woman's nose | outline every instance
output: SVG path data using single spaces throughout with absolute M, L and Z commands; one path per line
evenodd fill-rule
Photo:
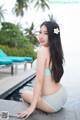
M 40 34 L 40 36 L 42 39 L 44 35 L 42 34 Z

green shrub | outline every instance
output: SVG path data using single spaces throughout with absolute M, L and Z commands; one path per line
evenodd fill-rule
M 11 48 L 7 46 L 0 45 L 0 49 L 1 49 L 9 56 L 22 56 L 33 57 L 33 60 L 36 59 L 36 52 L 33 52 L 35 51 L 31 48 Z
M 6 22 L 2 22 L 1 26 L 2 24 L 2 27 L 0 31 L 0 44 L 3 45 L 7 45 L 9 47 L 24 48 L 30 48 L 28 47 L 32 48 L 31 47 L 33 48 L 33 44 L 30 42 L 29 38 L 25 36 L 18 26 L 12 23 Z

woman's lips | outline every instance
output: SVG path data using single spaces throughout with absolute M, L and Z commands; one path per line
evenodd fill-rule
M 40 43 L 43 43 L 45 41 L 42 39 L 40 39 Z

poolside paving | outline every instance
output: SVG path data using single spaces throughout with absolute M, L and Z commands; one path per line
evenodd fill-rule
M 13 90 L 19 86 L 20 86 L 24 83 L 28 82 L 29 80 L 29 76 L 34 76 L 35 75 L 35 71 L 34 71 L 31 69 L 30 69 L 26 71 L 21 73 L 19 72 L 17 75 L 5 77 L 5 78 L 0 80 L 0 98 L 5 98 L 7 94 L 8 96 Z
M 79 74 L 80 74 L 78 70 L 77 70 L 79 66 L 80 65 L 76 63 L 79 63 L 79 60 L 78 59 L 74 59 L 74 62 L 73 59 L 68 58 L 67 61 L 68 63 L 68 61 L 70 62 L 65 65 L 65 72 L 62 78 L 61 83 L 66 87 L 68 94 L 68 99 L 66 103 L 60 111 L 56 113 L 50 114 L 43 112 L 37 109 L 34 112 L 30 117 L 26 119 L 27 118 L 21 119 L 24 120 L 80 120 L 80 79 Z M 9 115 L 9 120 L 20 120 L 20 118 L 18 118 L 17 113 L 22 111 L 26 109 L 28 106 L 28 104 L 24 102 L 19 102 L 10 100 L 6 100 L 0 99 L 0 111 L 8 111 L 10 116 Z
M 36 109 L 32 115 L 27 119 L 26 118 L 23 120 L 80 120 L 80 102 L 78 103 L 76 103 L 76 104 L 72 106 L 72 105 L 70 106 L 69 104 L 68 106 L 66 105 L 58 112 L 57 113 L 49 114 L 41 111 L 37 109 Z M 14 120 L 12 119 L 16 120 L 20 120 L 20 117 L 19 119 L 17 113 L 21 112 L 27 108 L 28 106 L 28 104 L 24 102 L 20 102 L 5 100 L 0 100 L 0 111 L 8 111 L 9 113 L 9 120 Z

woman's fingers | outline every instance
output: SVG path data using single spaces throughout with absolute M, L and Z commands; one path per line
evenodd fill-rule
M 28 115 L 28 111 L 27 110 L 23 112 L 17 115 L 20 115 L 18 116 L 22 118 Z
M 32 114 L 34 110 L 33 107 L 30 106 L 29 108 L 21 113 L 18 113 L 18 116 L 22 118 L 25 117 L 27 118 L 28 117 Z

